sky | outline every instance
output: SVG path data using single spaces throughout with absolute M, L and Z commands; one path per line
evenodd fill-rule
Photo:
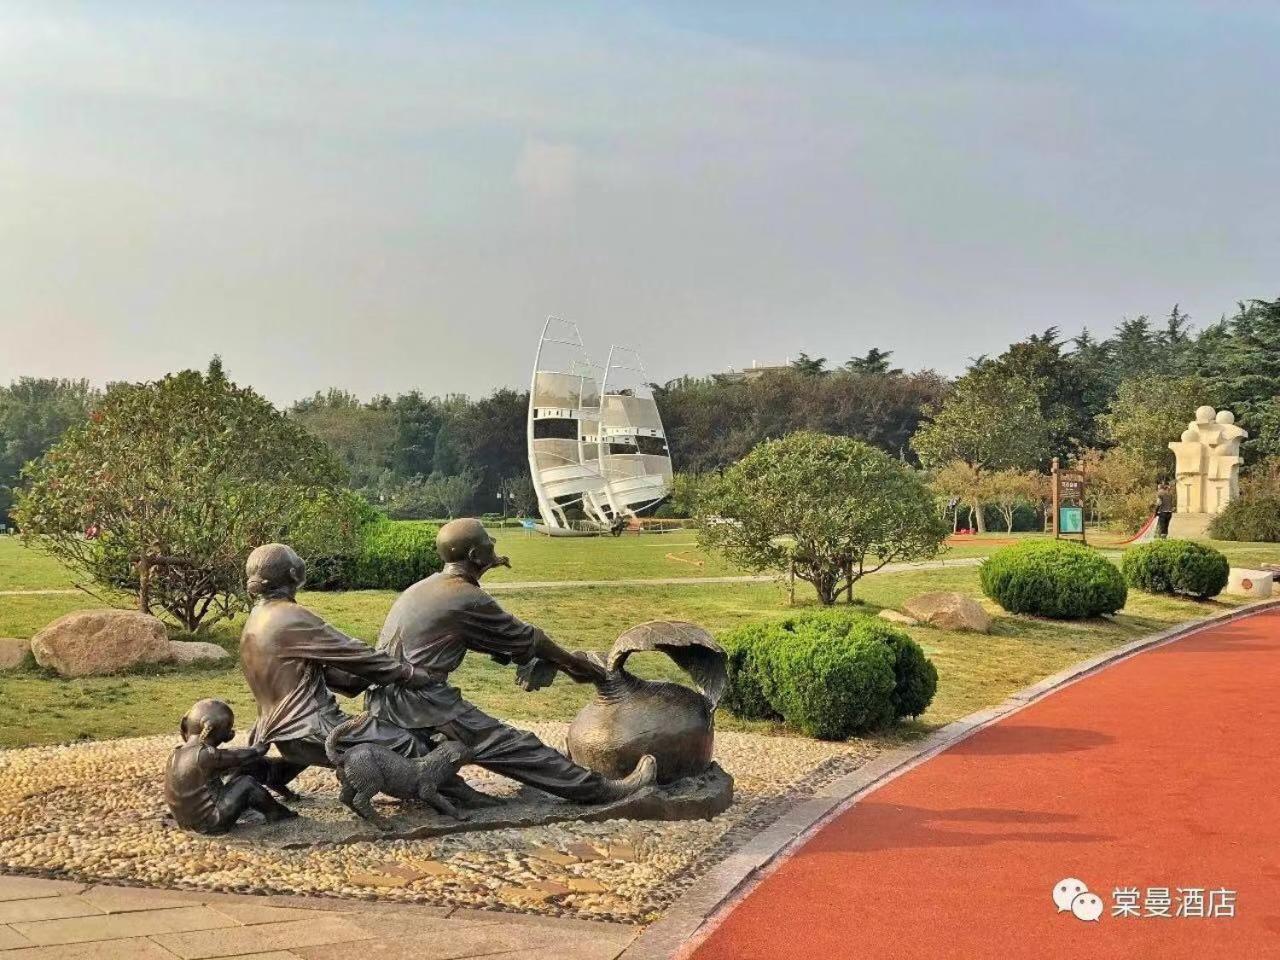
M 282 404 L 334 385 L 366 397 L 415 389 L 436 395 L 526 385 L 539 330 L 548 313 L 576 321 L 597 359 L 616 341 L 639 347 L 652 380 L 780 361 L 804 351 L 838 363 L 873 346 L 893 350 L 896 366 L 958 373 L 970 359 L 1050 326 L 1106 333 L 1125 316 L 1165 316 L 1175 302 L 1203 325 L 1246 298 L 1280 296 L 1280 5 L 1269 3 L 896 2 L 292 3 L 0 2 L 0 383 L 24 375 L 143 381 L 222 355 L 228 375 Z

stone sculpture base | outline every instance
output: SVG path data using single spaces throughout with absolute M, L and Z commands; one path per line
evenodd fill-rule
M 1215 515 L 1207 513 L 1178 512 L 1171 515 L 1168 535 L 1170 539 L 1209 539 L 1209 526 Z
M 378 803 L 377 810 L 391 828 L 385 831 L 359 818 L 331 796 L 314 797 L 293 806 L 300 815 L 297 819 L 271 824 L 247 818 L 224 839 L 230 842 L 284 849 L 384 840 L 413 840 L 464 832 L 535 826 L 571 821 L 595 822 L 612 819 L 649 820 L 681 820 L 710 819 L 728 809 L 733 799 L 733 778 L 714 762 L 706 772 L 666 786 L 652 786 L 618 802 L 593 805 L 570 803 L 529 787 L 522 787 L 501 806 L 471 810 L 463 821 L 442 816 L 426 805 Z

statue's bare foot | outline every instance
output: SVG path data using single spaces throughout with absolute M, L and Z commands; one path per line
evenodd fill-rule
M 611 802 L 625 798 L 634 794 L 656 782 L 657 768 L 656 759 L 651 755 L 645 755 L 640 760 L 631 774 L 624 778 L 604 781 L 597 802 Z

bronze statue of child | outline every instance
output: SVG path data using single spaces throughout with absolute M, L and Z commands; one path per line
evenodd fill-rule
M 221 749 L 235 734 L 233 712 L 227 704 L 219 700 L 205 699 L 194 704 L 181 721 L 180 728 L 183 743 L 174 749 L 167 764 L 164 793 L 166 802 L 175 820 L 181 827 L 205 834 L 220 834 L 229 831 L 246 810 L 257 810 L 270 822 L 294 818 L 297 814 L 277 801 L 260 783 L 244 771 L 260 765 L 267 749 L 266 743 L 242 749 Z

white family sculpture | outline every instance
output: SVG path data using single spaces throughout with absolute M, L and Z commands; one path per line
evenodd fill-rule
M 1249 434 L 1235 424 L 1234 415 L 1229 411 L 1216 411 L 1208 405 L 1197 408 L 1195 417 L 1179 440 L 1168 445 L 1175 457 L 1177 512 L 1175 519 L 1186 534 L 1202 534 L 1207 527 L 1209 518 L 1221 512 L 1238 494 L 1238 476 L 1241 462 L 1240 443 Z

